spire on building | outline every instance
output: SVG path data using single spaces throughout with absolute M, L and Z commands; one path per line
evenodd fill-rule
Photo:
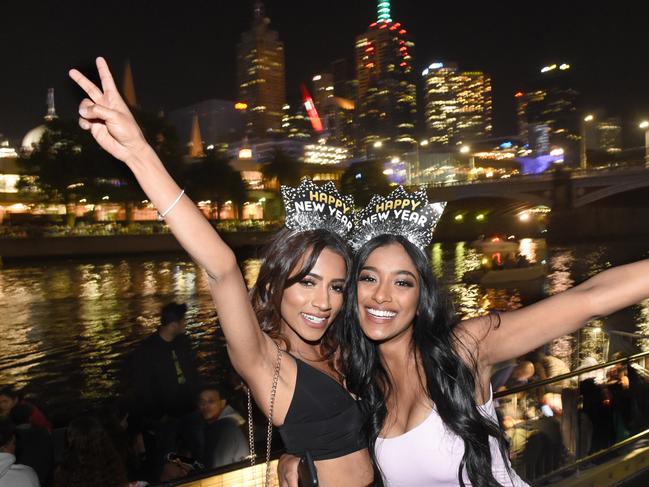
M 132 71 L 130 62 L 128 59 L 125 64 L 122 87 L 124 97 L 126 102 L 129 107 L 137 107 L 137 101 Z
M 55 110 L 54 89 L 49 87 L 47 97 L 47 112 L 44 118 L 47 121 L 51 121 L 57 119 L 58 117 Z
M 192 158 L 201 158 L 205 156 L 203 149 L 202 137 L 201 136 L 199 124 L 198 116 L 195 112 L 192 122 L 192 126 L 189 144 L 189 156 Z
M 377 22 L 392 22 L 391 13 L 390 0 L 378 0 L 377 9 L 377 15 L 378 13 Z
M 254 17 L 255 21 L 260 21 L 261 19 L 262 21 L 265 16 L 265 11 L 263 3 L 261 0 L 256 0 L 254 6 Z

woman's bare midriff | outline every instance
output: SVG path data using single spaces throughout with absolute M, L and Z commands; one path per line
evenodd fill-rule
M 341 486 L 358 487 L 366 487 L 372 484 L 373 478 L 373 472 L 370 458 L 367 448 L 344 456 L 333 459 L 316 461 L 316 465 L 319 484 L 322 487 L 337 487 Z

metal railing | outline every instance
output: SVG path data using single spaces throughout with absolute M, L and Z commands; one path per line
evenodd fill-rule
M 546 485 L 592 465 L 611 456 L 645 437 L 649 438 L 649 370 L 645 369 L 645 363 L 649 365 L 649 351 L 587 367 L 532 383 L 496 391 L 494 397 L 500 422 L 510 440 L 510 454 L 513 467 L 522 478 L 534 486 Z M 166 487 L 186 485 L 192 487 L 241 485 L 252 486 L 262 485 L 264 464 L 251 468 L 247 461 L 204 472 L 188 477 L 160 484 Z M 622 399 L 606 389 L 618 387 L 628 400 L 622 404 L 617 403 Z M 601 403 L 593 405 L 590 399 L 594 391 L 601 393 Z M 637 407 L 624 414 L 621 408 L 634 403 Z M 283 451 L 275 451 L 271 458 L 275 461 Z M 274 474 L 272 484 L 278 485 Z M 274 473 L 275 463 L 271 467 Z
M 510 442 L 510 454 L 512 465 L 519 475 L 532 485 L 544 485 L 610 458 L 617 453 L 649 435 L 649 371 L 644 367 L 649 361 L 649 351 L 584 368 L 536 382 L 505 389 L 494 394 L 500 422 Z

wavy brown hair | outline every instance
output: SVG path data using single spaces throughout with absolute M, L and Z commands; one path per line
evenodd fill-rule
M 86 487 L 91 485 L 95 487 L 126 487 L 128 483 L 126 468 L 109 435 L 98 420 L 90 416 L 85 416 L 74 420 L 67 427 L 67 450 L 65 460 L 56 476 L 55 487 Z
M 311 271 L 323 250 L 327 249 L 344 258 L 347 272 L 351 266 L 351 254 L 348 244 L 336 234 L 324 229 L 300 232 L 284 228 L 275 235 L 264 251 L 263 260 L 256 283 L 252 291 L 252 304 L 261 327 L 271 338 L 283 341 L 288 351 L 290 347 L 287 338 L 281 333 L 281 306 L 284 290 L 305 278 Z M 331 362 L 338 347 L 335 330 L 340 324 L 343 313 L 339 313 L 323 336 L 321 344 L 323 359 Z M 295 272 L 302 258 L 301 269 Z

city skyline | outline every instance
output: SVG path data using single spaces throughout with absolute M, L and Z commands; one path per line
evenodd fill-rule
M 71 2 L 57 7 L 37 2 L 27 8 L 10 4 L 6 18 L 22 19 L 2 27 L 0 39 L 8 49 L 2 62 L 5 68 L 0 79 L 0 131 L 15 141 L 43 120 L 47 88 L 55 87 L 58 114 L 63 118 L 72 118 L 81 95 L 67 79 L 67 68 L 76 65 L 88 71 L 95 55 L 106 55 L 117 79 L 121 79 L 125 61 L 130 59 L 140 106 L 148 110 L 170 110 L 210 98 L 236 100 L 236 44 L 252 20 L 253 1 L 214 4 L 186 1 L 181 9 L 141 2 L 120 9 L 124 2 L 116 2 L 113 11 L 107 14 L 99 6 Z M 392 18 L 407 25 L 416 43 L 415 72 L 419 76 L 422 68 L 434 61 L 456 62 L 466 69 L 483 71 L 492 78 L 495 134 L 516 134 L 514 94 L 545 63 L 568 60 L 574 67 L 587 108 L 604 109 L 607 116 L 621 116 L 627 126 L 649 112 L 648 67 L 642 63 L 643 37 L 639 17 L 614 9 L 585 12 L 548 3 L 535 14 L 504 5 L 490 10 L 446 10 L 412 1 L 400 0 L 392 1 Z M 271 28 L 277 32 L 286 49 L 287 98 L 290 103 L 299 99 L 299 85 L 326 68 L 337 58 L 353 59 L 354 41 L 376 18 L 376 1 L 319 3 L 265 1 Z

